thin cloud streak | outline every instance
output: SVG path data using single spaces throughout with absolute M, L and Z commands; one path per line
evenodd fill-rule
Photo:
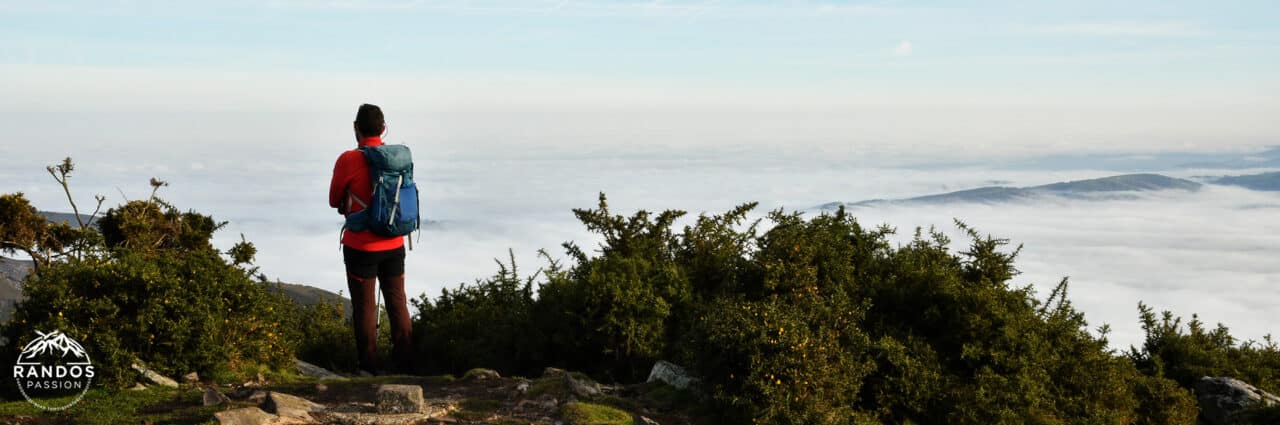
M 1160 37 L 1195 37 L 1211 35 L 1211 32 L 1197 25 L 1183 22 L 1095 22 L 1093 23 L 1079 23 L 1052 25 L 1040 27 L 1042 31 L 1050 33 L 1096 36 Z

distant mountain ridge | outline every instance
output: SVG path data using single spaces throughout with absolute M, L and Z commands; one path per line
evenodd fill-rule
M 971 203 L 1001 203 L 1049 196 L 1070 199 L 1101 200 L 1131 199 L 1136 198 L 1135 192 L 1144 192 L 1170 190 L 1193 191 L 1198 190 L 1204 185 L 1193 181 L 1156 174 L 1129 174 L 1102 178 L 1055 183 L 1037 186 L 1025 187 L 990 186 L 940 194 L 893 200 L 877 199 L 848 203 L 836 202 L 820 205 L 820 209 L 832 209 L 843 205 L 849 207 L 868 207 L 888 205 L 910 205 L 966 202 Z
M 1246 188 L 1251 190 L 1268 191 L 1280 191 L 1280 172 L 1271 172 L 1259 174 L 1236 176 L 1226 176 L 1208 179 L 1211 184 L 1234 186 Z

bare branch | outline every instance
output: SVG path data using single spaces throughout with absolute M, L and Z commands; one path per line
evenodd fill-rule
M 106 199 L 104 195 L 95 195 L 95 199 L 97 203 L 93 213 L 91 214 L 89 219 L 89 223 L 92 224 L 96 217 L 99 212 L 102 205 Z
M 62 187 L 72 208 L 75 217 L 82 230 L 87 227 L 80 215 L 78 209 L 70 192 L 67 180 L 67 176 L 74 168 L 71 158 L 67 156 L 62 163 L 55 166 L 48 166 L 46 169 Z

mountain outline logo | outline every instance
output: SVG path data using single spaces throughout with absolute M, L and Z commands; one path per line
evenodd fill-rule
M 29 402 L 39 408 L 52 411 L 64 410 L 78 403 L 88 391 L 96 371 L 84 346 L 70 336 L 60 330 L 55 330 L 47 333 L 36 330 L 37 337 L 25 344 L 13 367 L 14 380 L 23 396 Z
M 35 361 L 36 356 L 42 355 L 53 350 L 61 350 L 60 358 L 65 358 L 68 354 L 72 354 L 79 359 L 85 359 L 81 362 L 67 363 L 85 365 L 90 364 L 86 351 L 82 345 L 59 330 L 45 334 L 37 330 L 39 337 L 29 342 L 18 358 L 17 365 L 40 365 L 40 361 Z

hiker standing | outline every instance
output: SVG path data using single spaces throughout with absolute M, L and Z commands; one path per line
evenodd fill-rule
M 381 372 L 376 363 L 378 313 L 375 282 L 380 282 L 390 324 L 393 364 L 389 371 L 411 373 L 411 324 L 404 287 L 405 281 L 405 235 L 418 227 L 417 189 L 412 180 L 412 164 L 407 146 L 399 145 L 384 145 L 381 138 L 385 131 L 384 115 L 378 105 L 364 104 L 359 107 L 354 126 L 357 148 L 343 152 L 336 161 L 329 192 L 329 205 L 347 217 L 341 238 L 347 281 L 353 308 L 352 317 L 360 370 L 373 374 Z

